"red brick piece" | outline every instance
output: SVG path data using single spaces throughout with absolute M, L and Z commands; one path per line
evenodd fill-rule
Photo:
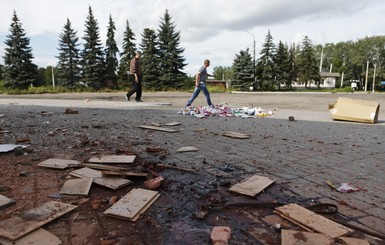
M 162 180 L 164 180 L 164 178 L 159 176 L 160 177 L 158 177 L 145 181 L 144 184 L 145 187 L 150 190 L 154 190 L 158 188 L 159 188 L 160 185 Z
M 216 245 L 228 245 L 229 243 L 230 236 L 231 232 L 231 228 L 230 227 L 216 226 L 218 227 L 214 227 L 211 233 L 211 239 L 213 244 Z

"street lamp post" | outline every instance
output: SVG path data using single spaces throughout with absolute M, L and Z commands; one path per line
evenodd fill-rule
M 256 43 L 254 34 L 250 33 L 252 32 L 246 31 L 244 32 L 246 32 L 251 35 L 252 35 L 253 39 L 253 72 L 254 84 L 256 81 L 256 56 L 255 57 L 256 53 Z

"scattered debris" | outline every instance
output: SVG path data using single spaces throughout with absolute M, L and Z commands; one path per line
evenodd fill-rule
M 164 124 L 166 126 L 176 126 L 181 125 L 181 122 L 172 122 Z
M 262 176 L 254 175 L 252 176 L 237 184 L 236 184 L 229 189 L 231 191 L 250 196 L 255 196 L 266 188 L 274 182 L 276 180 L 271 180 L 270 178 Z
M 73 167 L 79 167 L 81 163 L 79 161 L 73 160 L 69 160 L 52 158 L 50 159 L 48 159 L 38 164 L 37 165 L 37 166 L 42 167 L 52 168 L 59 169 L 65 169 Z
M 251 135 L 242 133 L 230 131 L 227 131 L 223 133 L 223 136 L 232 137 L 230 138 L 246 139 L 250 138 L 250 136 Z
M 2 221 L 0 221 L 0 237 L 4 237 L 13 241 L 37 229 L 55 219 L 77 208 L 77 206 L 65 203 L 55 201 L 51 201 L 46 203 L 39 207 L 31 209 L 21 214 Z
M 0 153 L 4 153 L 12 151 L 19 147 L 23 148 L 23 149 L 27 148 L 27 145 L 23 145 L 9 144 L 0 144 Z
M 207 131 L 207 128 L 197 128 L 192 130 L 195 132 L 200 132 Z
M 46 230 L 42 228 L 40 228 L 14 241 L 9 240 L 2 238 L 0 238 L 0 244 L 5 245 L 13 245 L 11 244 L 20 245 L 31 245 L 35 244 L 42 245 L 61 245 L 62 243 L 58 237 Z
M 324 234 L 332 238 L 343 236 L 353 232 L 353 230 L 326 218 L 307 209 L 296 204 L 288 204 L 283 206 L 277 207 L 274 212 L 286 219 L 298 225 L 307 231 L 316 231 Z
M 15 204 L 16 201 L 5 196 L 0 194 L 0 210 L 4 208 L 8 207 L 14 204 Z
M 168 128 L 155 126 L 151 126 L 141 125 L 142 126 L 138 126 L 138 128 L 147 129 L 158 131 L 168 132 L 172 133 L 173 132 L 179 132 L 179 130 Z
M 89 159 L 88 162 L 93 163 L 104 163 L 125 164 L 129 164 L 133 163 L 136 157 L 135 155 L 105 155 L 107 156 L 94 157 Z
M 147 190 L 145 189 L 135 188 L 128 193 L 112 206 L 103 213 L 118 218 L 127 219 L 131 221 L 135 221 L 139 218 L 140 214 L 144 213 L 157 199 L 161 195 L 157 191 Z
M 60 191 L 60 194 L 75 195 L 80 195 L 87 196 L 91 187 L 93 181 L 92 178 L 80 178 L 78 179 L 72 179 L 66 180 Z
M 160 123 L 154 122 L 149 123 L 153 126 L 159 127 L 162 125 Z
M 156 152 L 161 152 L 163 149 L 161 147 L 155 146 L 147 146 L 146 149 L 147 152 L 155 153 Z
M 221 226 L 217 226 L 212 229 L 212 231 L 210 237 L 213 245 L 228 245 L 229 243 L 230 238 L 231 234 L 231 228 L 229 227 Z
M 155 190 L 160 187 L 161 183 L 164 179 L 164 178 L 160 176 L 146 181 L 144 183 L 144 187 L 145 185 L 146 189 L 153 190 Z
M 146 173 L 140 173 L 134 172 L 122 171 L 118 172 L 114 171 L 102 171 L 101 173 L 104 175 L 120 176 L 135 177 L 146 177 L 150 174 Z
M 345 193 L 355 192 L 360 190 L 360 188 L 356 186 L 354 186 L 350 183 L 341 183 L 339 187 L 338 186 L 337 191 Z
M 185 146 L 187 147 L 182 147 L 177 150 L 176 152 L 194 152 L 199 150 L 195 147 L 191 146 Z
M 29 138 L 17 138 L 16 141 L 18 143 L 28 142 L 32 140 Z
M 173 165 L 161 164 L 157 164 L 156 166 L 164 168 L 167 168 L 176 170 L 189 172 L 194 173 L 195 173 L 197 172 L 192 169 L 185 168 L 179 167 Z
M 290 121 L 295 121 L 295 120 L 294 116 L 289 116 L 288 119 Z
M 233 108 L 229 107 L 225 102 L 224 104 L 218 105 L 214 107 L 206 106 L 199 106 L 197 107 L 193 106 L 189 106 L 184 108 L 180 111 L 178 111 L 178 114 L 183 115 L 191 115 L 197 117 L 215 116 L 226 117 L 235 117 L 250 118 L 263 117 L 273 115 L 273 111 L 266 112 L 260 108 L 251 108 L 247 107 L 239 108 Z
M 65 114 L 79 114 L 79 111 L 69 108 L 68 107 L 65 111 Z
M 101 200 L 99 199 L 93 199 L 93 201 L 92 199 L 90 203 L 92 208 L 92 209 L 96 210 L 96 209 L 100 208 L 101 204 Z
M 115 166 L 106 165 L 102 164 L 84 163 L 81 164 L 82 167 L 86 167 L 99 170 L 103 170 L 117 172 L 123 172 L 127 171 L 127 168 L 126 168 Z

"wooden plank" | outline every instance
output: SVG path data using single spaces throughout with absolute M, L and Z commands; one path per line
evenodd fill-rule
M 140 216 L 142 214 L 146 211 L 147 211 L 148 208 L 159 198 L 160 194 L 159 193 L 155 195 L 155 197 L 144 206 L 139 213 L 138 213 L 130 220 L 135 222 Z
M 4 238 L 0 238 L 0 244 L 5 245 L 61 245 L 62 243 L 60 239 L 56 236 L 48 231 L 42 228 L 40 228 L 20 238 L 15 241 L 8 240 Z
M 12 205 L 15 204 L 16 201 L 5 196 L 0 194 L 0 210 L 7 207 Z
M 138 128 L 147 129 L 158 131 L 167 132 L 171 132 L 169 133 L 175 132 L 179 132 L 179 130 L 168 128 L 163 127 L 151 126 L 142 125 L 138 126 Z
M 65 203 L 54 201 L 50 201 L 37 208 L 31 209 L 19 215 L 0 222 L 0 236 L 11 240 L 15 240 L 37 229 L 53 220 L 58 218 L 63 215 L 75 209 L 77 206 Z
M 76 167 L 80 165 L 81 164 L 79 161 L 73 160 L 58 159 L 52 158 L 53 159 L 48 159 L 38 164 L 37 165 L 37 166 L 42 167 L 52 168 L 59 169 L 64 169 L 72 167 Z
M 347 237 L 340 237 L 333 239 L 324 234 L 318 233 L 314 233 L 301 231 L 289 230 L 282 230 L 281 235 L 281 244 L 284 245 L 327 245 L 334 244 L 357 245 L 371 245 L 368 241 L 362 239 Z M 336 242 L 339 240 L 344 242 Z
M 119 176 L 136 177 L 146 177 L 150 174 L 149 173 L 145 173 L 131 172 L 125 172 L 121 171 L 123 172 L 107 171 L 101 171 L 102 175 L 106 175 Z
M 332 238 L 334 238 L 346 235 L 354 231 L 344 226 L 326 218 L 296 204 L 289 204 L 276 208 L 274 212 L 285 218 L 289 217 L 290 219 L 295 221 L 312 230 L 317 232 L 322 233 Z
M 104 212 L 105 214 L 116 217 L 120 218 L 127 219 L 134 221 L 136 220 L 141 211 L 147 209 L 150 203 L 152 204 L 159 196 L 157 191 L 148 190 L 144 189 L 137 188 L 132 190 L 128 193 L 112 206 Z
M 78 179 L 72 179 L 66 180 L 60 191 L 60 194 L 75 195 L 81 195 L 85 196 L 88 195 L 90 189 L 92 184 L 93 180 L 92 178 L 80 178 Z
M 136 157 L 135 155 L 106 155 L 104 156 L 94 157 L 89 159 L 88 162 L 93 163 L 103 163 L 108 164 L 106 163 L 123 164 L 128 164 L 133 163 Z
M 130 184 L 134 182 L 131 181 L 123 178 L 111 176 L 103 176 L 101 171 L 96 170 L 85 167 L 85 168 L 78 169 L 71 172 L 70 173 L 71 176 L 74 176 L 80 178 L 91 178 L 93 179 L 93 183 L 109 188 L 115 190 L 121 188 Z
M 185 146 L 187 147 L 182 147 L 177 150 L 177 152 L 195 152 L 199 150 L 195 147 L 191 146 Z
M 176 126 L 181 125 L 181 122 L 170 122 L 163 125 L 167 126 Z
M 371 244 L 367 241 L 363 239 L 360 239 L 348 237 L 339 237 L 338 239 L 343 241 L 347 245 L 369 245 Z
M 118 172 L 123 171 L 127 171 L 127 168 L 114 166 L 100 164 L 88 163 L 82 163 L 81 166 L 93 169 L 101 170 L 112 171 Z
M 250 136 L 251 135 L 242 133 L 230 131 L 227 131 L 223 133 L 223 136 L 232 137 L 230 138 L 246 139 L 250 138 Z
M 271 180 L 270 178 L 262 176 L 254 175 L 250 177 L 237 184 L 236 184 L 229 189 L 231 191 L 250 196 L 254 196 L 261 192 L 262 191 L 267 187 L 272 184 L 275 180 Z

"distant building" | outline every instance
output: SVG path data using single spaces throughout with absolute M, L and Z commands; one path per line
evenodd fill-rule
M 340 75 L 339 73 L 322 72 L 320 73 L 321 79 L 320 84 L 320 88 L 335 88 L 336 86 L 337 79 L 341 76 Z M 303 82 L 293 82 L 292 85 L 293 88 L 305 88 L 305 83 Z M 309 89 L 310 88 L 317 88 L 317 83 L 316 85 L 315 81 L 309 81 L 307 85 Z

